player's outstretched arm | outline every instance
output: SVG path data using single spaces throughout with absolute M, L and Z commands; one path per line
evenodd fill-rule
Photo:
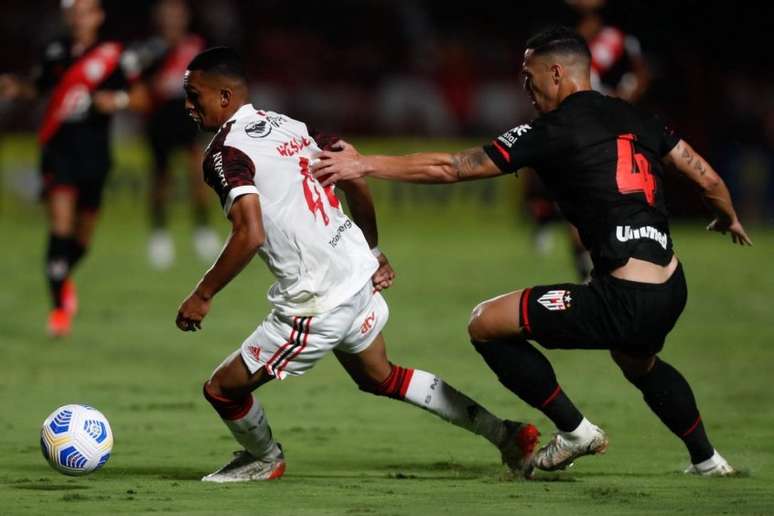
M 363 178 L 340 181 L 337 186 L 345 193 L 351 217 L 363 233 L 370 247 L 374 251 L 379 262 L 379 267 L 372 277 L 373 286 L 377 290 L 382 290 L 390 287 L 394 281 L 395 273 L 388 259 L 378 248 L 378 233 L 375 210 L 372 197 L 368 185 Z
M 255 194 L 246 194 L 237 198 L 234 202 L 228 216 L 232 224 L 232 233 L 215 263 L 204 275 L 194 290 L 179 308 L 176 321 L 177 326 L 184 331 L 194 331 L 201 328 L 201 322 L 208 312 L 212 298 L 234 278 L 250 261 L 265 240 L 265 234 L 262 222 L 259 196 Z
M 480 146 L 455 153 L 418 153 L 399 156 L 362 155 L 350 144 L 342 140 L 333 145 L 334 151 L 323 151 L 312 168 L 313 175 L 325 185 L 340 181 L 369 176 L 383 179 L 419 183 L 451 183 L 497 176 L 501 175 L 501 171 Z
M 742 245 L 753 245 L 736 214 L 730 194 L 724 182 L 712 167 L 684 140 L 680 140 L 676 146 L 664 157 L 664 162 L 686 177 L 700 189 L 704 198 L 716 214 L 716 218 L 709 225 L 706 229 L 723 233 L 730 232 L 734 243 Z
M 13 74 L 0 74 L 0 100 L 12 101 L 18 99 L 22 99 L 29 100 L 34 99 L 37 95 L 37 91 L 34 84 Z

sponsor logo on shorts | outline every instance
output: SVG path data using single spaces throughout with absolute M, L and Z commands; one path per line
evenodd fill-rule
M 538 300 L 540 304 L 550 311 L 565 310 L 571 307 L 572 298 L 569 290 L 551 290 L 542 295 Z
M 375 312 L 372 312 L 364 321 L 361 326 L 361 334 L 365 334 L 371 330 L 374 324 L 375 320 Z
M 663 249 L 667 250 L 667 235 L 663 233 L 651 226 L 644 226 L 637 228 L 632 228 L 628 225 L 624 226 L 616 226 L 616 239 L 621 242 L 626 242 L 630 240 L 644 238 L 651 239 L 659 243 Z
M 258 361 L 259 363 L 261 360 L 261 348 L 257 346 L 251 345 L 252 346 L 248 346 L 248 351 L 254 360 Z

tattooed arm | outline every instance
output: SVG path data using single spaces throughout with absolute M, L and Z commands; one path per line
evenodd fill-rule
M 341 150 L 332 152 L 324 151 L 319 156 L 319 161 L 312 166 L 312 174 L 325 185 L 339 181 L 368 176 L 384 179 L 418 183 L 449 183 L 498 176 L 503 174 L 481 147 L 472 148 L 456 153 L 418 153 L 400 156 L 361 155 L 351 144 L 341 141 L 334 144 L 334 148 Z
M 684 140 L 680 140 L 676 146 L 663 158 L 664 163 L 670 166 L 686 177 L 700 189 L 704 199 L 716 214 L 716 218 L 706 229 L 724 233 L 730 232 L 734 243 L 752 245 L 740 222 L 734 209 L 730 194 L 724 182 L 711 166 Z

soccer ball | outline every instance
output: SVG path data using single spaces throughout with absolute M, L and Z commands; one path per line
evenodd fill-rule
M 110 457 L 113 444 L 113 435 L 108 421 L 100 411 L 87 405 L 69 404 L 58 408 L 47 417 L 42 426 L 40 442 L 43 455 L 54 469 L 64 474 L 75 476 L 88 474 L 102 467 Z

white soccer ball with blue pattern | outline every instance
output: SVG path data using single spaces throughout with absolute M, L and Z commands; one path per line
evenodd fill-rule
M 50 414 L 43 423 L 40 442 L 43 455 L 52 467 L 63 474 L 76 476 L 88 474 L 102 467 L 110 457 L 113 444 L 113 435 L 108 420 L 100 411 L 87 405 L 71 404 L 60 407 Z

